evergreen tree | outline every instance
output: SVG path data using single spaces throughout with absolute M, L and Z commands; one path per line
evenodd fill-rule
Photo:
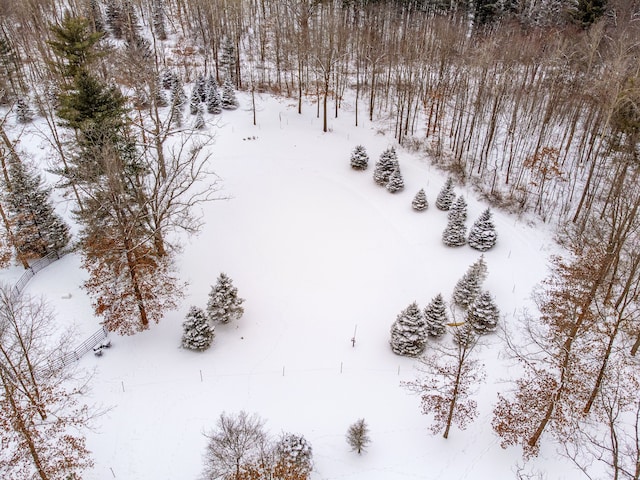
M 275 446 L 276 459 L 274 469 L 275 478 L 302 480 L 307 479 L 313 467 L 312 450 L 310 443 L 306 440 L 304 436 L 290 433 L 284 433 Z
M 70 83 L 82 73 L 88 70 L 100 55 L 97 49 L 97 44 L 103 36 L 103 31 L 92 32 L 88 19 L 73 17 L 67 12 L 59 25 L 54 25 L 50 28 L 54 38 L 47 42 L 57 57 L 56 70 Z
M 442 239 L 444 244 L 450 247 L 456 247 L 464 245 L 466 242 L 466 228 L 463 221 L 458 218 L 449 219 L 447 226 L 443 232 Z
M 162 41 L 167 39 L 167 36 L 165 24 L 165 17 L 163 0 L 154 0 L 152 6 L 152 11 L 153 27 L 155 31 L 157 38 Z
M 397 166 L 392 173 L 386 186 L 386 189 L 391 193 L 395 193 L 404 189 L 404 181 L 400 170 L 398 166 Z
M 455 304 L 464 309 L 468 308 L 478 295 L 480 291 L 482 282 L 480 270 L 478 268 L 474 268 L 474 263 L 457 283 L 452 294 L 452 299 Z
M 438 337 L 442 336 L 446 330 L 446 325 L 449 321 L 446 309 L 446 304 L 441 294 L 437 294 L 431 301 L 424 310 L 424 316 L 427 332 L 429 336 Z
M 245 311 L 241 305 L 245 300 L 237 296 L 237 288 L 232 284 L 232 280 L 224 273 L 220 273 L 216 285 L 211 287 L 207 308 L 207 314 L 210 322 L 226 324 L 233 320 L 239 319 Z
M 221 108 L 227 110 L 233 110 L 238 108 L 238 102 L 235 93 L 234 87 L 232 82 L 230 78 L 227 78 L 223 84 L 222 89 L 223 90 L 222 97 Z
M 397 155 L 395 151 L 394 147 L 390 147 L 382 153 L 379 159 L 376 163 L 374 171 L 374 179 L 375 183 L 381 186 L 386 186 L 393 172 L 398 165 Z
M 160 76 L 160 82 L 162 86 L 162 88 L 166 90 L 170 90 L 171 89 L 174 82 L 174 78 L 176 78 L 177 74 L 171 70 L 169 69 L 165 69 Z
M 469 267 L 469 271 L 476 275 L 480 284 L 486 280 L 488 274 L 488 270 L 485 259 L 484 260 L 484 255 L 481 255 L 477 261 Z
M 172 79 L 170 91 L 171 97 L 171 104 L 177 108 L 181 110 L 187 101 L 187 97 L 185 93 L 182 81 L 178 75 L 173 75 Z
M 219 93 L 217 84 L 214 78 L 210 76 L 207 81 L 206 90 L 206 100 L 207 112 L 211 114 L 220 114 L 222 111 L 222 100 Z
M 16 103 L 16 118 L 17 122 L 22 124 L 29 123 L 33 120 L 33 112 L 29 104 L 28 98 L 20 97 Z
M 602 17 L 606 10 L 607 4 L 607 0 L 577 0 L 574 2 L 574 6 L 570 11 L 570 16 L 575 23 L 585 29 L 586 29 Z
M 17 82 L 16 74 L 20 63 L 18 54 L 12 46 L 11 41 L 5 36 L 4 32 L 0 29 L 0 105 L 8 103 L 13 96 L 11 93 L 15 93 Z
M 89 19 L 91 27 L 93 32 L 105 32 L 105 26 L 101 9 L 98 0 L 89 0 L 87 7 L 87 18 Z
M 6 187 L 6 198 L 9 220 L 14 232 L 16 247 L 22 254 L 28 257 L 43 257 L 49 253 L 63 249 L 69 242 L 69 228 L 55 212 L 50 201 L 50 189 L 43 187 L 41 177 L 28 169 L 16 158 L 10 156 L 8 173 L 10 185 Z
M 189 109 L 191 115 L 195 115 L 198 113 L 199 109 L 200 101 L 200 97 L 196 88 L 194 87 L 191 94 L 190 99 Z
M 229 79 L 233 86 L 236 81 L 236 50 L 235 46 L 232 41 L 227 37 L 222 44 L 221 52 L 221 56 L 220 63 L 222 68 L 225 72 L 225 76 Z
M 473 327 L 468 321 L 460 325 L 452 327 L 453 339 L 456 344 L 466 348 L 475 346 L 477 342 L 477 335 Z
M 194 88 L 198 96 L 198 99 L 200 103 L 206 102 L 207 96 L 207 82 L 204 75 L 199 75 L 194 83 Z
M 354 149 L 351 155 L 350 162 L 351 168 L 358 170 L 367 170 L 369 157 L 364 146 L 358 144 Z
M 420 189 L 413 199 L 412 204 L 412 208 L 417 211 L 425 211 L 428 207 L 428 203 L 426 195 L 424 189 Z
M 455 194 L 453 188 L 453 180 L 449 177 L 446 181 L 443 187 L 439 193 L 437 197 L 435 205 L 440 210 L 446 211 L 449 210 L 455 198 Z
M 203 129 L 206 125 L 203 114 L 203 107 L 199 106 L 197 114 L 193 125 L 194 129 L 199 130 Z
M 204 311 L 199 307 L 191 306 L 183 325 L 182 347 L 188 349 L 202 351 L 208 349 L 211 345 L 215 336 L 215 331 L 214 326 L 210 324 Z
M 366 449 L 370 442 L 369 429 L 364 418 L 358 420 L 347 429 L 346 439 L 351 448 L 359 454 Z
M 390 343 L 393 352 L 399 355 L 412 356 L 419 356 L 424 350 L 426 345 L 427 335 L 426 323 L 422 314 L 416 302 L 414 302 L 398 315 L 396 321 L 392 324 Z
M 497 233 L 495 229 L 495 226 L 491 218 L 491 211 L 487 208 L 476 221 L 470 230 L 468 242 L 471 247 L 480 251 L 486 251 L 492 248 L 497 243 Z
M 467 216 L 467 204 L 463 196 L 461 194 L 451 206 L 448 213 L 448 221 L 456 220 L 462 223 L 466 222 Z
M 118 0 L 108 0 L 106 4 L 106 22 L 114 38 L 118 39 L 122 39 L 123 37 L 125 26 L 125 15 Z
M 495 331 L 496 329 L 500 314 L 498 308 L 489 292 L 485 291 L 480 293 L 469 307 L 467 314 L 466 321 L 478 334 L 482 334 Z

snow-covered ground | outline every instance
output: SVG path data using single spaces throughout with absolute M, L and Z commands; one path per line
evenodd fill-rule
M 455 284 L 480 253 L 468 247 L 448 248 L 440 242 L 447 216 L 433 205 L 446 176 L 431 166 L 425 155 L 398 150 L 406 190 L 393 195 L 372 182 L 373 166 L 382 151 L 395 143 L 374 125 L 354 126 L 351 112 L 330 121 L 331 132 L 324 134 L 312 104 L 299 116 L 293 101 L 265 96 L 257 97 L 257 126 L 253 126 L 250 99 L 240 94 L 241 108 L 221 115 L 210 129 L 216 136 L 210 168 L 222 178 L 220 195 L 228 198 L 202 206 L 204 226 L 199 236 L 185 240 L 180 262 L 182 279 L 189 282 L 188 294 L 178 311 L 167 313 L 161 324 L 133 337 L 111 336 L 113 347 L 100 358 L 88 354 L 77 365 L 93 372 L 91 401 L 108 410 L 87 436 L 96 464 L 86 479 L 193 479 L 199 477 L 206 440 L 202 432 L 214 427 L 220 412 L 257 412 L 275 436 L 283 431 L 303 434 L 312 445 L 315 463 L 314 479 L 390 480 L 395 479 L 512 479 L 521 452 L 501 449 L 490 424 L 497 391 L 508 389 L 509 363 L 502 358 L 503 347 L 498 335 L 488 336 L 479 352 L 487 371 L 487 381 L 478 388 L 479 418 L 464 431 L 453 428 L 448 441 L 429 433 L 430 418 L 420 413 L 419 398 L 400 386 L 400 381 L 415 379 L 415 360 L 394 355 L 388 345 L 389 329 L 399 312 L 415 300 L 422 308 L 439 292 L 448 300 Z M 530 291 L 546 275 L 548 256 L 557 251 L 547 227 L 493 211 L 500 241 L 485 257 L 490 271 L 484 286 L 493 294 L 507 324 L 513 321 L 515 312 L 531 304 Z M 39 273 L 28 285 L 29 293 L 46 295 L 63 324 L 76 326 L 79 342 L 100 327 L 81 284 L 85 278 L 78 255 L 69 255 Z M 213 347 L 202 354 L 180 349 L 181 324 L 190 305 L 205 307 L 210 288 L 222 270 L 231 277 L 245 301 L 245 316 L 235 323 L 218 327 Z M 549 480 L 581 477 L 548 444 L 529 467 L 544 473 Z M 349 424 L 364 416 L 371 430 L 372 444 L 361 457 L 350 451 L 344 437 Z M 357 143 L 365 146 L 370 156 L 369 169 L 360 173 L 349 168 L 349 155 Z M 485 207 L 468 189 L 458 186 L 455 193 L 464 194 L 469 204 L 467 226 L 471 225 Z M 421 214 L 411 210 L 411 200 L 421 187 L 425 189 L 431 207 Z M 2 272 L 2 280 L 13 281 L 20 272 L 18 267 Z M 356 330 L 355 348 L 350 342 Z

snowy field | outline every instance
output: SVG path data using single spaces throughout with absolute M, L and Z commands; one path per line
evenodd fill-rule
M 381 152 L 395 143 L 380 125 L 353 126 L 353 114 L 344 108 L 339 119 L 330 119 L 330 133 L 323 133 L 313 105 L 298 116 L 294 101 L 257 96 L 257 126 L 253 126 L 249 98 L 240 94 L 241 109 L 207 119 L 219 123 L 208 128 L 216 137 L 212 150 L 211 169 L 221 177 L 221 200 L 203 205 L 204 226 L 199 236 L 184 240 L 180 264 L 182 278 L 190 284 L 180 310 L 167 313 L 161 324 L 133 337 L 110 336 L 114 346 L 101 357 L 85 356 L 77 366 L 93 373 L 91 402 L 108 410 L 87 435 L 96 465 L 85 477 L 91 480 L 121 479 L 140 480 L 197 479 L 207 439 L 201 434 L 214 426 L 221 412 L 245 411 L 259 413 L 274 436 L 284 431 L 303 434 L 313 447 L 315 466 L 312 479 L 392 480 L 401 479 L 515 479 L 516 463 L 521 463 L 519 449 L 502 450 L 490 424 L 497 391 L 505 390 L 510 373 L 499 335 L 486 336 L 478 353 L 486 367 L 487 379 L 477 390 L 481 416 L 464 431 L 453 428 L 447 441 L 429 432 L 430 418 L 420 413 L 419 398 L 399 385 L 416 377 L 415 360 L 394 355 L 388 345 L 389 329 L 399 312 L 415 300 L 422 309 L 439 292 L 448 300 L 455 284 L 480 254 L 469 247 L 447 248 L 440 242 L 447 216 L 433 205 L 445 178 L 424 156 L 397 149 L 406 189 L 393 195 L 373 183 L 373 165 Z M 557 251 L 548 227 L 493 211 L 499 237 L 497 246 L 485 254 L 489 275 L 484 285 L 495 297 L 505 324 L 513 321 L 515 312 L 531 305 L 530 292 L 547 273 L 548 256 Z M 78 255 L 69 255 L 39 273 L 28 285 L 27 292 L 49 298 L 61 325 L 75 325 L 78 343 L 100 327 L 81 284 L 85 278 Z M 221 271 L 230 275 L 245 301 L 245 315 L 237 322 L 217 328 L 213 346 L 203 354 L 180 349 L 181 324 L 190 305 L 206 306 L 208 292 Z M 544 473 L 547 479 L 581 478 L 547 443 L 528 469 Z M 372 444 L 361 457 L 350 451 L 344 437 L 349 424 L 364 416 L 371 430 Z M 360 173 L 349 168 L 349 155 L 357 144 L 365 145 L 370 157 L 369 169 Z M 468 201 L 468 228 L 487 206 L 475 199 L 472 191 L 456 186 Z M 424 213 L 411 210 L 411 200 L 420 188 L 425 188 L 430 206 Z M 14 281 L 21 269 L 15 267 L 1 273 L 4 281 Z M 57 208 L 65 216 L 70 206 L 63 203 Z M 357 325 L 355 348 L 350 342 Z

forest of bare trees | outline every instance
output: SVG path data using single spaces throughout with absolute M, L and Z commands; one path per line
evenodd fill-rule
M 639 478 L 639 442 L 623 425 L 638 425 L 637 374 L 632 366 L 640 344 L 638 293 L 640 257 L 638 237 L 640 110 L 640 42 L 637 1 L 511 0 L 499 2 L 443 0 L 68 0 L 33 0 L 22 2 L 0 0 L 0 103 L 11 112 L 26 98 L 46 121 L 53 162 L 66 179 L 69 194 L 77 199 L 78 218 L 85 221 L 83 251 L 97 310 L 111 312 L 114 328 L 127 332 L 144 329 L 165 305 L 148 301 L 158 286 L 148 279 L 162 277 L 172 305 L 181 288 L 171 274 L 172 250 L 165 233 L 178 228 L 195 231 L 198 223 L 187 208 L 208 199 L 207 193 L 189 190 L 204 174 L 201 143 L 180 135 L 173 122 L 159 115 L 162 73 L 172 70 L 185 84 L 209 74 L 221 85 L 227 78 L 241 91 L 278 94 L 296 99 L 298 112 L 312 107 L 328 133 L 332 118 L 348 115 L 356 126 L 366 117 L 392 133 L 399 145 L 417 152 L 464 183 L 469 183 L 492 204 L 519 213 L 529 212 L 558 225 L 559 238 L 570 254 L 556 262 L 537 299 L 541 321 L 525 340 L 508 337 L 511 353 L 524 364 L 524 376 L 497 403 L 493 425 L 505 445 L 522 445 L 526 455 L 533 455 L 547 432 L 566 443 L 567 455 L 585 470 L 584 454 L 594 447 L 609 453 L 601 457 L 617 478 Z M 79 158 L 91 154 L 88 139 L 92 132 L 64 106 L 79 92 L 82 68 L 95 88 L 111 98 L 119 137 L 105 139 L 104 166 L 114 158 L 138 171 L 109 170 L 79 178 Z M 118 305 L 100 289 L 104 277 L 119 285 L 126 276 L 132 284 L 127 305 Z M 5 117 L 0 119 L 0 150 L 5 176 L 9 159 L 16 161 L 15 141 L 4 130 Z M 83 209 L 101 209 L 112 235 L 97 242 L 102 226 L 91 223 Z M 69 19 L 83 19 L 83 38 L 69 37 Z M 120 323 L 138 309 L 141 320 L 132 326 Z M 610 436 L 601 437 L 594 425 L 607 424 Z M 11 224 L 5 220 L 5 243 L 11 244 Z M 140 155 L 127 158 L 128 145 Z

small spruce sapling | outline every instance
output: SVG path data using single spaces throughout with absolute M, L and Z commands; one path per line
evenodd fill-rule
M 386 188 L 390 193 L 395 193 L 404 190 L 404 181 L 398 165 L 396 167 L 389 178 Z
M 224 273 L 220 273 L 216 285 L 211 287 L 207 308 L 207 313 L 209 320 L 213 323 L 220 323 L 225 324 L 240 318 L 244 312 L 242 305 L 244 299 L 238 297 L 237 289 L 233 284 L 231 279 Z
M 485 291 L 478 295 L 467 311 L 467 321 L 479 335 L 495 331 L 496 329 L 500 314 L 498 308 L 489 292 Z
M 425 350 L 427 338 L 427 333 L 426 324 L 423 315 L 415 301 L 399 314 L 391 329 L 390 345 L 393 352 L 399 355 L 412 356 L 418 356 Z
M 369 430 L 364 418 L 358 420 L 347 429 L 346 439 L 352 450 L 360 454 L 362 453 L 370 443 Z
M 369 157 L 364 146 L 358 144 L 354 149 L 351 155 L 350 160 L 350 164 L 352 169 L 357 170 L 366 170 L 368 166 Z
M 441 294 L 439 292 L 431 301 L 424 310 L 424 318 L 428 335 L 434 337 L 440 337 L 446 332 L 446 326 L 449 321 L 446 310 L 446 304 Z
M 474 223 L 470 231 L 468 242 L 471 247 L 480 251 L 486 251 L 492 248 L 497 243 L 497 234 L 494 223 L 493 223 L 490 210 L 487 208 Z
M 453 181 L 451 177 L 448 177 L 443 187 L 437 196 L 435 204 L 438 209 L 445 211 L 449 210 L 455 198 L 455 194 L 453 190 Z
M 30 123 L 33 119 L 34 115 L 32 110 L 29 104 L 28 98 L 20 97 L 16 103 L 15 111 L 16 115 L 16 119 L 18 123 L 23 124 Z
M 194 129 L 199 130 L 203 129 L 206 125 L 203 114 L 203 109 L 202 105 L 200 105 L 196 114 L 196 117 L 194 123 Z
M 208 349 L 212 343 L 215 336 L 214 326 L 210 324 L 204 311 L 199 307 L 191 306 L 183 325 L 182 347 L 187 349 L 201 351 Z
M 413 199 L 412 204 L 412 208 L 417 211 L 425 211 L 428 207 L 428 203 L 426 195 L 424 189 L 420 189 Z

